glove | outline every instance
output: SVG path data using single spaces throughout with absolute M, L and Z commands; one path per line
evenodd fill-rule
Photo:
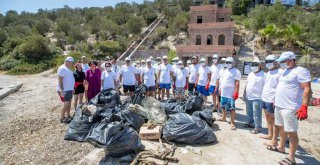
M 237 100 L 239 96 L 239 93 L 238 92 L 234 92 L 233 97 L 231 97 L 235 100 Z
M 208 83 L 205 88 L 205 90 L 209 90 L 210 85 Z
M 297 117 L 297 119 L 301 121 L 307 119 L 308 118 L 307 111 L 308 106 L 306 105 L 302 105 L 299 110 L 295 113 Z
M 188 88 L 188 84 L 186 84 L 184 88 L 184 90 L 187 90 Z

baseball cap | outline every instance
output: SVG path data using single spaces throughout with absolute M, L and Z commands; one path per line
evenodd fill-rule
M 227 59 L 226 57 L 226 62 L 230 62 L 234 63 L 234 59 L 232 57 L 228 57 Z
M 187 64 L 191 64 L 191 61 L 189 60 L 188 59 Z
M 126 57 L 125 60 L 126 61 L 131 61 L 130 57 Z
M 276 56 L 272 54 L 273 55 L 269 55 L 265 58 L 267 59 L 265 60 L 274 61 L 277 59 L 277 56 Z
M 192 59 L 197 59 L 197 57 L 196 56 L 192 56 Z
M 157 60 L 161 60 L 161 58 L 159 57 L 156 58 Z
M 253 58 L 255 59 L 251 62 L 255 63 L 259 63 L 260 65 L 260 61 L 259 58 Z
M 213 57 L 213 59 L 218 59 L 220 57 L 216 54 L 214 54 Z
M 163 59 L 168 59 L 168 57 L 167 56 L 163 56 L 162 60 Z
M 104 61 L 109 61 L 110 59 L 107 55 L 104 59 Z
M 206 62 L 206 59 L 205 58 L 201 58 L 200 62 L 201 61 L 202 62 Z
M 142 60 L 141 63 L 145 63 L 145 60 Z
M 226 61 L 226 58 L 223 58 L 219 61 Z
M 286 51 L 288 52 L 283 52 L 280 57 L 280 58 L 275 61 L 280 62 L 281 62 L 285 60 L 292 59 L 296 59 L 296 55 L 292 52 L 290 51 Z
M 137 66 L 137 64 L 135 63 L 132 64 L 133 66 Z
M 136 61 L 137 64 L 140 64 L 140 61 Z
M 179 59 L 180 58 L 177 57 L 173 58 L 173 61 L 178 61 Z
M 73 64 L 74 60 L 72 56 L 71 58 L 70 56 L 66 58 L 65 61 L 66 62 L 72 62 Z
M 149 57 L 146 61 L 147 62 L 151 62 L 152 61 Z
M 182 64 L 184 63 L 180 60 L 179 62 L 178 60 L 178 64 Z

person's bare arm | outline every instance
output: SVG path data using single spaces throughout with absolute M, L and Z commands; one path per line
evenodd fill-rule
M 235 80 L 235 92 L 239 93 L 240 81 L 239 80 Z
M 58 82 L 60 89 L 60 94 L 63 98 L 64 94 L 64 90 L 63 81 L 63 77 L 59 76 L 58 77 Z
M 157 82 L 159 85 L 160 81 L 161 70 L 159 70 L 158 74 L 157 78 L 158 76 L 158 82 Z
M 119 78 L 120 84 L 122 81 L 122 75 L 121 73 Z
M 211 73 L 208 73 L 207 75 L 208 79 L 207 80 L 207 84 L 210 84 L 211 77 Z
M 104 80 L 99 81 L 101 82 L 101 86 L 103 90 L 103 88 Z
M 143 85 L 144 83 L 144 73 L 142 73 L 141 77 L 141 81 Z
M 199 76 L 199 74 L 197 72 L 196 83 L 194 84 L 198 84 Z
M 311 83 L 309 82 L 305 82 L 307 83 L 301 83 L 301 87 L 302 87 L 304 91 L 303 94 L 302 104 L 304 105 L 308 105 L 310 99 L 311 93 Z

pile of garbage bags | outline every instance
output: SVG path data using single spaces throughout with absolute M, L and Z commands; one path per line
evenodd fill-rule
M 73 119 L 69 125 L 64 138 L 66 140 L 82 142 L 88 142 L 96 146 L 102 147 L 106 150 L 107 157 L 122 157 L 126 155 L 135 153 L 143 148 L 139 134 L 140 129 L 145 122 L 156 124 L 163 125 L 162 138 L 171 141 L 189 144 L 206 144 L 214 142 L 216 139 L 211 128 L 212 122 L 212 114 L 211 110 L 204 110 L 202 106 L 203 102 L 202 96 L 197 92 L 191 92 L 185 101 L 177 101 L 174 99 L 165 100 L 160 102 L 154 98 L 149 97 L 145 97 L 146 85 L 141 85 L 136 89 L 135 94 L 130 103 L 121 103 L 120 97 L 115 90 L 104 90 L 86 104 L 78 106 Z

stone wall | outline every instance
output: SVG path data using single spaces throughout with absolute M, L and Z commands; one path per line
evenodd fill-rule
M 189 44 L 191 45 L 195 45 L 196 40 L 196 36 L 199 35 L 201 36 L 201 45 L 206 45 L 207 43 L 207 37 L 208 35 L 212 35 L 213 39 L 212 41 L 212 45 L 218 45 L 218 36 L 220 35 L 224 35 L 225 37 L 225 45 L 233 45 L 233 32 L 234 34 L 233 28 L 229 27 L 231 28 L 215 29 L 214 28 L 208 29 L 194 29 L 189 31 Z

